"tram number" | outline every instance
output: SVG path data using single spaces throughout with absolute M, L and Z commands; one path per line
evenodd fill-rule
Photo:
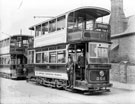
M 101 81 L 105 81 L 105 77 L 96 77 L 96 80 Z

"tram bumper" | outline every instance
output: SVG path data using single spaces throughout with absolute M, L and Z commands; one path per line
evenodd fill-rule
M 110 83 L 106 83 L 108 84 L 88 84 L 87 86 L 89 91 L 91 92 L 95 91 L 93 92 L 111 92 L 109 91 L 111 90 L 106 88 L 111 87 L 114 85 Z
M 101 88 L 112 87 L 114 85 L 110 83 L 106 83 L 108 84 L 105 83 L 103 84 L 89 84 L 87 85 L 89 89 L 90 88 Z

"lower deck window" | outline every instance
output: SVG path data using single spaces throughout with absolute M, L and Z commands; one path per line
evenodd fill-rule
M 48 63 L 49 61 L 49 57 L 48 52 L 44 52 L 43 54 L 42 52 L 42 62 L 44 63 Z
M 36 53 L 36 63 L 41 63 L 41 53 Z
M 57 56 L 57 63 L 65 63 L 65 59 L 66 55 L 65 51 L 58 51 Z
M 56 63 L 56 52 L 50 52 L 49 55 L 49 62 L 52 63 Z

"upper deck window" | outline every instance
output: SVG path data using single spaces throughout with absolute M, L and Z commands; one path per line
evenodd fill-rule
M 56 31 L 56 19 L 55 19 L 49 22 L 49 32 L 53 32 Z
M 49 26 L 48 22 L 43 24 L 42 25 L 42 35 L 47 34 L 49 30 Z
M 57 30 L 61 30 L 65 28 L 65 16 L 61 16 L 63 17 L 59 17 L 57 20 Z
M 41 34 L 41 25 L 37 26 L 36 25 L 35 36 L 35 37 L 38 36 L 42 35 Z
M 92 20 L 88 20 L 90 21 L 86 21 L 86 30 L 93 30 L 94 26 L 94 21 Z
M 84 30 L 93 30 L 93 29 L 95 18 L 90 15 L 91 14 L 85 13 L 79 11 L 77 12 L 73 12 L 69 14 L 68 19 L 68 32 L 71 33 L 69 32 L 74 32 Z
M 13 47 L 16 45 L 17 39 L 12 38 L 11 41 L 10 46 Z

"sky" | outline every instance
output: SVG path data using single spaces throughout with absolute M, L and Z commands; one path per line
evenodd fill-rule
M 10 35 L 12 35 L 19 34 L 22 29 L 22 34 L 26 34 L 31 35 L 31 31 L 27 29 L 29 28 L 29 27 L 38 23 L 46 20 L 48 18 L 32 18 L 35 16 L 56 16 L 60 14 L 62 14 L 70 10 L 83 6 L 93 6 L 102 7 L 111 10 L 111 7 L 110 0 L 0 0 L 0 40 L 9 36 Z M 135 0 L 123 0 L 123 4 L 124 10 L 126 17 L 133 15 L 135 15 L 135 10 L 134 5 Z

